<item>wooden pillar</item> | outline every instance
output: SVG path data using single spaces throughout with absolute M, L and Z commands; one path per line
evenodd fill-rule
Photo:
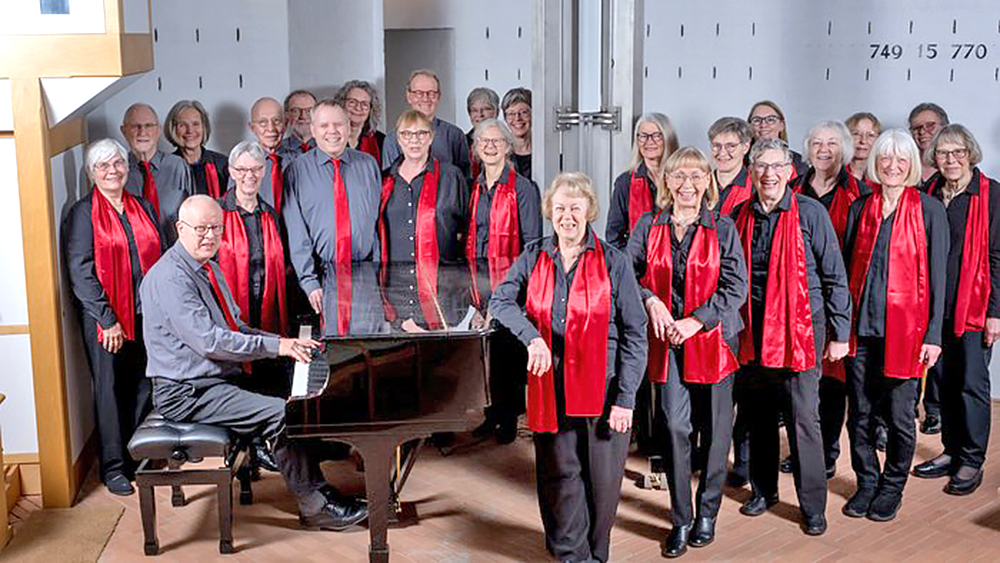
M 27 299 L 40 466 L 43 495 L 43 503 L 46 508 L 71 506 L 76 489 L 69 430 L 61 322 L 61 311 L 55 222 L 52 202 L 49 130 L 40 78 L 36 76 L 11 76 L 11 87 L 15 146 L 22 227 Z
M 5 466 L 3 462 L 3 456 L 2 439 L 0 439 L 0 553 L 11 538 L 11 529 L 9 525 L 9 508 L 7 503 L 5 481 Z M 0 404 L 2 404 L 5 398 L 4 394 L 0 394 Z

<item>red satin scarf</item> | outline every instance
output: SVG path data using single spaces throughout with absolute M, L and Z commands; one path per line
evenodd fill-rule
M 374 157 L 380 168 L 381 166 L 381 156 L 376 136 L 374 130 L 370 130 L 359 138 L 358 150 L 362 152 L 366 153 Z
M 139 164 L 142 170 L 143 178 L 143 198 L 150 202 L 154 209 L 158 221 L 161 214 L 157 188 L 155 178 L 152 172 L 151 164 L 147 161 L 140 161 Z
M 495 187 L 489 214 L 489 221 L 487 258 L 506 257 L 516 257 L 520 252 L 520 235 L 516 187 L 516 173 L 513 166 L 509 166 L 509 171 L 506 182 L 498 182 Z M 473 185 L 470 222 L 466 245 L 466 255 L 469 260 L 475 260 L 476 256 L 478 225 L 477 221 L 479 204 L 483 188 L 478 181 Z
M 335 246 L 335 268 L 337 272 L 337 314 L 338 334 L 343 335 L 347 334 L 350 322 L 352 297 L 352 281 L 351 274 L 352 252 L 352 241 L 351 222 L 349 210 L 349 202 L 341 170 L 341 161 L 337 159 L 331 159 L 334 166 L 334 198 L 336 237 Z
M 116 210 L 102 193 L 95 186 L 92 193 L 91 216 L 94 240 L 94 259 L 96 275 L 108 298 L 109 303 L 123 329 L 126 340 L 133 340 L 135 333 L 135 306 L 132 279 L 132 268 L 127 235 Z M 133 232 L 141 269 L 143 275 L 159 259 L 161 252 L 160 236 L 156 225 L 142 208 L 138 200 L 128 192 L 123 192 L 122 199 L 125 213 Z M 103 329 L 97 324 L 97 341 L 103 343 Z
M 271 186 L 275 212 L 280 214 L 282 210 L 283 180 L 283 174 L 280 159 L 276 152 L 271 152 L 267 157 L 271 162 Z
M 720 215 L 730 216 L 734 208 L 741 203 L 749 200 L 752 194 L 752 180 L 748 169 L 745 173 L 745 180 L 743 185 L 733 184 L 729 191 L 720 211 Z
M 639 176 L 634 169 L 630 177 L 628 202 L 629 232 L 633 230 L 639 218 L 644 214 L 653 210 L 653 203 L 648 181 L 645 175 Z
M 288 320 L 285 295 L 284 250 L 274 217 L 268 212 L 262 212 L 260 217 L 264 246 L 265 269 L 261 311 L 261 329 L 278 334 L 287 334 Z M 225 227 L 218 255 L 218 263 L 228 284 L 233 290 L 235 299 L 240 308 L 240 317 L 245 323 L 249 323 L 249 290 L 250 278 L 249 265 L 250 257 L 245 226 L 238 210 L 224 210 L 224 223 Z M 220 299 L 220 307 L 226 303 Z
M 440 175 L 440 166 L 438 160 L 434 158 L 432 171 L 425 171 L 416 211 L 415 257 L 418 295 L 424 317 L 430 328 L 439 328 L 444 326 L 435 304 L 437 293 L 437 267 L 439 260 L 439 250 L 437 241 L 436 216 L 437 193 Z M 383 182 L 381 195 L 378 228 L 381 241 L 381 258 L 383 265 L 389 262 L 389 239 L 385 214 L 387 205 L 394 188 L 395 183 L 393 174 L 387 174 Z
M 834 191 L 833 198 L 828 212 L 837 235 L 840 246 L 842 250 L 844 246 L 848 213 L 851 203 L 860 196 L 860 188 L 857 179 L 847 170 L 847 183 L 843 186 L 834 186 Z M 796 193 L 803 193 L 805 186 L 805 180 L 801 183 L 796 183 L 793 188 Z
M 685 273 L 684 316 L 690 316 L 695 309 L 705 303 L 716 291 L 720 274 L 720 248 L 714 219 L 710 227 L 698 225 L 689 250 Z M 717 383 L 738 369 L 739 364 L 722 335 L 722 323 L 709 330 L 701 330 L 683 343 L 684 360 L 683 377 L 686 382 L 709 384 Z M 643 281 L 667 306 L 671 307 L 673 270 L 671 235 L 672 226 L 668 224 L 654 224 L 651 228 L 647 244 L 647 275 Z M 669 342 L 650 336 L 648 374 L 653 383 L 663 383 L 667 381 L 669 358 Z
M 888 274 L 886 295 L 868 295 L 868 299 L 885 299 L 885 356 L 884 375 L 895 378 L 910 378 L 923 376 L 925 366 L 918 360 L 929 320 L 929 286 L 927 244 L 919 191 L 911 187 L 903 190 L 895 211 L 888 255 Z M 853 253 L 850 260 L 849 288 L 854 302 L 856 324 L 872 256 L 882 222 L 882 191 L 881 186 L 870 195 L 861 211 Z M 856 331 L 852 331 L 852 355 L 856 348 Z
M 789 209 L 781 213 L 773 234 L 765 299 L 760 363 L 764 367 L 802 372 L 816 367 L 816 357 L 804 246 L 796 197 L 791 193 Z M 742 308 L 744 328 L 740 335 L 739 362 L 744 365 L 754 360 L 756 355 L 753 340 L 752 307 L 749 298 Z M 755 220 L 750 203 L 742 207 L 735 223 L 744 246 L 749 278 L 752 260 L 751 245 Z
M 965 235 L 963 244 L 962 267 L 957 290 L 954 319 L 954 328 L 956 336 L 961 336 L 968 331 L 982 331 L 985 326 L 988 302 L 990 295 L 989 246 L 989 197 L 990 179 L 980 171 L 979 194 L 970 194 Z
M 210 161 L 206 161 L 205 166 L 205 171 L 206 183 L 210 197 L 217 199 L 221 197 L 222 193 L 219 180 L 217 168 L 214 163 Z
M 578 259 L 577 270 L 569 291 L 566 316 L 563 373 L 566 416 L 589 417 L 600 416 L 604 409 L 606 381 L 608 332 L 611 313 L 610 306 L 611 287 L 603 250 L 598 239 L 594 236 L 594 248 L 583 252 Z M 555 280 L 554 261 L 547 252 L 541 251 L 528 282 L 526 310 L 529 319 L 538 329 L 551 351 L 552 345 L 552 314 Z M 528 373 L 527 407 L 529 427 L 536 432 L 558 432 L 558 419 L 554 372 L 551 368 L 540 377 Z

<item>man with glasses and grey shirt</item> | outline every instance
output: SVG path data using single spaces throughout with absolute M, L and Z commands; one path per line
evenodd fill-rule
M 178 240 L 148 272 L 140 287 L 143 316 L 144 341 L 148 352 L 147 375 L 153 382 L 153 402 L 158 412 L 168 420 L 216 425 L 246 436 L 260 435 L 273 444 L 274 456 L 289 489 L 297 497 L 300 525 L 311 529 L 344 530 L 367 519 L 367 508 L 362 502 L 340 496 L 325 480 L 319 466 L 320 457 L 304 445 L 289 440 L 285 434 L 285 401 L 280 398 L 264 396 L 241 389 L 236 383 L 244 376 L 243 365 L 254 360 L 284 356 L 302 362 L 310 362 L 310 351 L 321 346 L 316 340 L 284 338 L 250 327 L 240 320 L 239 311 L 220 268 L 211 259 L 219 249 L 224 226 L 222 208 L 207 195 L 194 195 L 181 204 L 177 224 Z
M 466 179 L 470 177 L 470 156 L 466 136 L 458 127 L 435 116 L 440 100 L 440 82 L 436 74 L 430 69 L 419 69 L 412 72 L 407 85 L 406 98 L 411 108 L 423 114 L 433 123 L 434 139 L 429 153 L 441 162 L 451 164 L 459 168 Z M 388 170 L 402 153 L 394 131 L 386 137 L 381 166 L 383 170 Z

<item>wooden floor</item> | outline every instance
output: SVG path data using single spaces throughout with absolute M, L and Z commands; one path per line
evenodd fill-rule
M 791 475 L 780 476 L 780 504 L 761 517 L 749 518 L 738 514 L 740 504 L 749 496 L 749 489 L 726 489 L 713 545 L 688 551 L 685 560 L 849 561 L 1000 561 L 1000 455 L 989 456 L 983 486 L 970 497 L 952 497 L 941 492 L 946 480 L 909 479 L 899 517 L 888 524 L 844 517 L 840 510 L 854 489 L 844 435 L 837 477 L 830 481 L 828 507 L 829 532 L 819 538 L 804 536 L 798 525 L 799 514 Z M 468 435 L 460 436 L 457 447 L 447 457 L 432 448 L 425 449 L 404 491 L 403 500 L 416 504 L 420 522 L 388 532 L 392 561 L 415 562 L 546 561 L 550 559 L 544 549 L 533 479 L 534 460 L 530 438 L 525 434 L 509 447 L 474 440 Z M 247 507 L 236 505 L 234 531 L 237 554 L 221 557 L 217 552 L 217 526 L 215 493 L 206 487 L 188 487 L 189 506 L 176 509 L 170 506 L 168 488 L 160 488 L 157 493 L 161 555 L 148 561 L 194 563 L 210 561 L 367 561 L 368 529 L 340 533 L 299 531 L 295 505 L 277 474 L 268 474 L 255 485 L 256 504 Z M 667 492 L 640 490 L 626 477 L 612 540 L 612 561 L 660 561 L 659 541 L 669 531 Z M 144 559 L 137 495 L 123 498 L 109 495 L 92 474 L 80 496 L 79 505 L 121 504 L 127 509 L 101 557 L 100 562 L 132 562 Z M 347 490 L 360 491 L 364 485 L 353 465 L 340 462 L 323 466 L 331 481 Z M 940 437 L 919 435 L 915 464 L 938 454 Z M 23 516 L 37 507 L 38 499 L 27 498 L 20 501 L 14 513 Z M 632 456 L 627 463 L 628 474 L 646 471 L 645 460 Z M 993 443 L 1000 434 L 1000 403 L 994 405 Z

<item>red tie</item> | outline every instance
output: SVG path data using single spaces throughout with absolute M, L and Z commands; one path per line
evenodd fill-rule
M 300 150 L 303 154 L 304 153 L 308 152 L 310 149 L 309 142 L 307 141 L 303 141 L 300 145 Z
M 141 161 L 140 165 L 143 175 L 143 197 L 152 204 L 158 220 L 160 216 L 160 206 L 155 179 L 152 173 L 150 163 L 146 161 Z
M 335 257 L 337 273 L 338 299 L 338 333 L 342 335 L 347 333 L 350 321 L 350 310 L 352 297 L 351 274 L 352 249 L 351 224 L 349 209 L 349 203 L 341 171 L 341 161 L 337 159 L 331 159 L 334 166 L 334 197 L 336 234 L 335 249 Z
M 274 208 L 276 212 L 280 215 L 281 212 L 283 181 L 282 173 L 279 156 L 275 153 L 270 153 L 267 158 L 271 161 L 271 179 Z
M 206 162 L 205 167 L 206 183 L 209 194 L 213 198 L 218 198 L 221 196 L 221 192 L 217 169 L 213 162 Z
M 217 302 L 223 313 L 230 330 L 237 331 L 238 329 L 234 318 L 222 291 L 221 287 L 210 264 L 206 262 L 203 267 L 206 271 L 214 293 Z

